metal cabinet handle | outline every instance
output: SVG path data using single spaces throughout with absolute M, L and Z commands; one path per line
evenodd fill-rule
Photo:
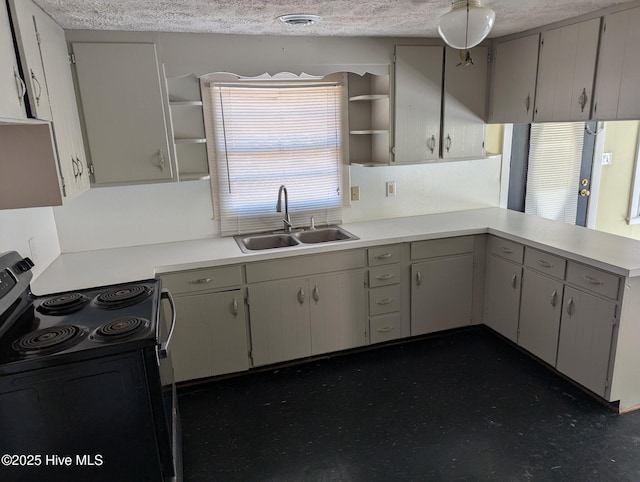
M 389 259 L 394 255 L 391 253 L 385 253 L 376 256 L 376 259 L 383 260 Z
M 516 288 L 517 284 L 517 274 L 513 274 L 511 281 L 511 284 L 514 289 Z
M 316 303 L 319 301 L 319 290 L 317 286 L 318 285 L 315 285 L 312 294 L 313 298 Z
M 159 168 L 163 173 L 165 170 L 165 159 L 161 149 L 160 148 L 156 150 L 159 158 Z
M 201 279 L 190 280 L 189 283 L 190 284 L 207 284 L 213 281 L 213 278 L 203 278 Z
M 232 303 L 232 314 L 235 316 L 233 317 L 237 317 L 239 312 L 238 302 L 236 297 L 234 297 Z
M 525 100 L 525 102 L 526 112 L 528 113 L 530 109 L 531 100 L 530 98 L 530 94 L 528 94 Z
M 298 301 L 301 305 L 304 303 L 305 297 L 305 293 L 302 287 L 300 287 L 297 297 Z
M 81 161 L 77 155 L 76 154 L 76 159 L 78 167 L 80 177 L 83 175 L 84 171 L 83 163 Z
M 427 146 L 433 155 L 436 145 L 436 139 L 435 135 L 432 135 L 429 139 L 427 143 Z
M 376 279 L 382 281 L 389 280 L 393 278 L 395 276 L 392 274 L 382 274 L 384 275 L 380 275 L 376 276 Z
M 33 87 L 37 86 L 38 90 L 35 94 L 36 105 L 39 106 L 40 99 L 42 94 L 42 87 L 40 83 L 32 69 L 30 69 L 31 77 L 32 80 L 35 85 Z
M 391 326 L 385 326 L 387 327 L 383 327 L 376 329 L 377 332 L 382 333 L 387 333 L 393 330 L 395 328 Z
M 551 296 L 550 301 L 551 306 L 555 307 L 556 305 L 557 294 L 557 290 L 554 290 Z
M 513 250 L 510 249 L 510 248 L 503 246 L 501 247 L 501 251 L 505 253 L 506 254 L 513 254 Z
M 449 134 L 447 134 L 446 141 L 446 151 L 449 152 L 452 145 L 452 139 Z
M 582 94 L 580 96 L 578 102 L 581 108 L 581 112 L 583 112 L 588 100 L 588 97 L 586 93 L 586 88 L 583 88 Z
M 395 300 L 392 298 L 387 298 L 383 299 L 377 300 L 374 302 L 379 305 L 386 305 L 390 304 Z
M 24 97 L 26 93 L 26 86 L 24 82 L 16 69 L 15 65 L 13 68 L 14 76 L 15 80 L 16 78 L 16 85 L 18 88 L 18 97 L 20 105 L 22 105 L 24 100 Z
M 548 261 L 543 260 L 539 260 L 537 261 L 539 265 L 545 268 L 552 268 L 553 266 L 553 264 L 546 262 Z
M 77 178 L 79 175 L 79 169 L 77 163 L 77 161 L 72 157 L 71 156 L 72 167 L 74 178 L 78 179 Z
M 596 278 L 595 278 L 585 275 L 584 278 L 588 283 L 595 285 L 603 285 L 604 283 Z
M 421 285 L 422 281 L 422 275 L 420 270 L 418 270 L 416 274 L 416 281 L 418 286 Z
M 572 308 L 574 304 L 573 297 L 571 297 L 568 301 L 566 310 L 568 315 L 571 316 L 573 313 L 573 308 Z

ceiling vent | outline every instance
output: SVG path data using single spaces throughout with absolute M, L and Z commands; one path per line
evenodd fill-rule
M 288 15 L 283 15 L 278 18 L 283 22 L 289 25 L 298 26 L 307 26 L 319 22 L 321 19 L 321 17 L 317 15 L 307 14 L 292 14 Z

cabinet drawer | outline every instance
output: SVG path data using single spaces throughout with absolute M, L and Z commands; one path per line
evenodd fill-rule
M 474 241 L 473 236 L 460 237 L 440 239 L 415 242 L 411 243 L 411 260 L 418 259 L 438 257 L 473 252 L 474 246 Z
M 566 260 L 560 257 L 549 254 L 532 248 L 526 247 L 524 255 L 524 262 L 525 266 L 548 275 L 563 280 L 565 274 Z
M 400 338 L 401 334 L 401 321 L 399 313 L 393 313 L 369 319 L 370 333 L 370 343 L 378 343 Z
M 400 266 L 398 265 L 391 266 L 374 269 L 369 270 L 369 287 L 372 288 L 389 285 L 395 284 L 399 283 L 400 279 Z
M 618 299 L 618 294 L 620 279 L 618 276 L 584 265 L 569 261 L 567 268 L 567 281 L 585 289 L 614 300 Z
M 385 265 L 400 262 L 400 245 L 391 245 L 389 246 L 385 246 L 368 249 L 368 266 L 374 266 Z
M 369 289 L 369 314 L 372 316 L 399 311 L 400 307 L 400 285 L 393 285 L 384 287 Z
M 488 248 L 489 252 L 496 255 L 515 262 L 521 264 L 523 260 L 524 247 L 519 244 L 499 237 L 491 236 L 488 243 Z
M 238 285 L 242 284 L 241 266 L 237 265 L 231 266 L 197 269 L 161 275 L 163 287 L 167 289 L 173 294 L 198 292 L 225 287 Z

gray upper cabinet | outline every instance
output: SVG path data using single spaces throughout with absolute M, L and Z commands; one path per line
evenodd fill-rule
M 442 90 L 443 47 L 423 46 L 397 46 L 395 51 L 396 55 L 395 76 L 395 163 L 398 164 L 437 160 L 440 156 L 440 121 Z
M 593 118 L 602 120 L 613 119 L 640 119 L 640 96 L 638 96 L 638 85 L 640 85 L 640 24 L 640 7 L 605 16 L 603 20 L 595 92 L 595 98 Z
M 444 83 L 442 149 L 442 158 L 447 159 L 485 157 L 485 122 L 486 114 L 485 110 L 487 81 L 488 51 L 487 47 L 476 47 L 471 50 L 473 64 L 463 66 L 459 55 L 460 51 L 446 47 Z
M 169 150 L 167 125 L 155 45 L 151 44 L 103 43 L 73 43 L 73 49 L 76 61 L 76 69 L 91 165 L 95 184 L 131 184 L 172 180 L 174 175 Z
M 536 93 L 536 101 L 534 122 L 589 120 L 590 116 L 600 25 L 600 19 L 598 18 L 541 33 Z
M 538 55 L 539 34 L 532 35 L 500 43 L 495 47 L 494 54 L 495 63 L 494 70 L 489 121 L 493 123 L 529 123 L 533 121 Z
M 25 103 L 26 86 L 20 75 L 18 63 L 14 48 L 11 29 L 6 2 L 0 2 L 0 114 L 0 118 L 25 119 L 26 115 Z

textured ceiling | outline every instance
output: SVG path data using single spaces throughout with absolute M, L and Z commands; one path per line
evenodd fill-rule
M 122 30 L 180 32 L 203 32 L 233 34 L 274 35 L 360 36 L 388 36 L 437 37 L 437 19 L 450 9 L 451 0 L 171 0 L 34 0 L 65 29 Z M 529 29 L 633 0 L 485 0 L 483 4 L 496 10 L 496 23 L 490 37 L 496 37 Z M 309 26 L 288 26 L 277 19 L 279 15 L 300 13 L 316 14 L 322 16 L 322 22 Z

